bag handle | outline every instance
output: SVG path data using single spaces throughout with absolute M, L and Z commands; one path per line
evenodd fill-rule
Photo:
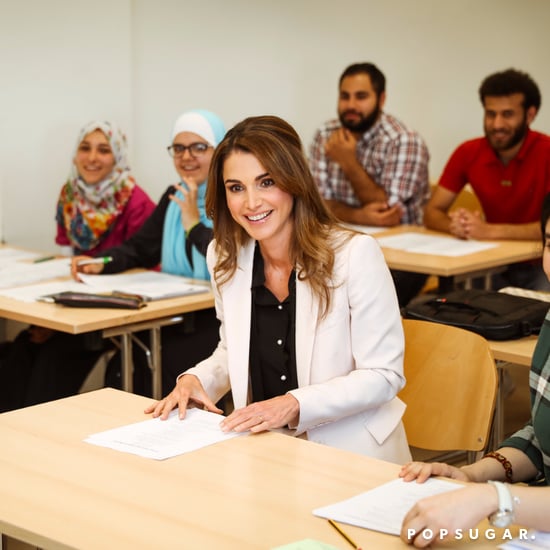
M 478 315 L 484 312 L 493 316 L 498 316 L 492 311 L 488 309 L 477 307 L 479 306 L 473 306 L 468 303 L 448 300 L 447 298 L 437 298 L 430 301 L 429 304 L 436 306 L 439 309 L 441 306 L 446 305 L 454 307 L 458 309 L 463 309 L 468 310 Z

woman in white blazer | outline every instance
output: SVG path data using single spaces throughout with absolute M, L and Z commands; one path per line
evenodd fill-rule
M 286 427 L 309 440 L 400 463 L 411 459 L 401 420 L 405 405 L 395 396 L 404 385 L 403 368 L 404 338 L 393 282 L 379 247 L 372 237 L 345 229 L 339 225 L 325 207 L 308 168 L 299 137 L 290 125 L 276 116 L 249 117 L 231 129 L 213 154 L 205 205 L 214 218 L 214 240 L 208 249 L 207 260 L 212 277 L 217 315 L 221 322 L 219 346 L 211 356 L 180 376 L 173 391 L 167 397 L 145 410 L 163 418 L 177 406 L 183 419 L 187 406 L 196 404 L 211 411 L 221 412 L 214 404 L 231 389 L 235 410 L 220 423 L 224 431 L 255 432 Z

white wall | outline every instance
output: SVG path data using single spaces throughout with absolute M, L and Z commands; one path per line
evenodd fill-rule
M 2 214 L 4 238 L 8 243 L 55 251 L 55 209 L 58 193 L 68 174 L 78 132 L 85 123 L 98 117 L 115 120 L 132 136 L 133 130 L 131 72 L 131 1 L 96 0 L 92 3 L 74 0 L 0 0 L 0 151 L 1 170 L 0 209 Z
M 10 243 L 53 250 L 55 200 L 67 172 L 77 130 L 92 117 L 116 120 L 129 134 L 131 166 L 138 180 L 155 200 L 176 176 L 166 151 L 173 119 L 184 109 L 202 107 L 217 111 L 229 126 L 248 115 L 271 113 L 284 117 L 296 127 L 307 146 L 317 125 L 335 114 L 337 80 L 344 67 L 355 61 L 373 61 L 381 67 L 388 80 L 386 109 L 422 133 L 431 149 L 431 177 L 436 180 L 449 154 L 460 141 L 480 134 L 482 110 L 476 93 L 481 80 L 491 72 L 513 66 L 530 72 L 543 90 L 543 107 L 533 127 L 550 133 L 550 109 L 545 103 L 550 94 L 550 75 L 543 57 L 550 49 L 550 38 L 545 25 L 550 19 L 550 3 L 545 0 L 342 0 L 328 3 L 315 0 L 202 0 L 97 0 L 92 4 L 83 0 L 0 0 L 0 211 L 5 237 Z

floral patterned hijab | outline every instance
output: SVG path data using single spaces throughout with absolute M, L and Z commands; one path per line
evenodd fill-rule
M 102 181 L 93 185 L 88 185 L 81 177 L 74 162 L 68 179 L 61 191 L 58 201 L 56 215 L 56 222 L 66 228 L 67 235 L 73 248 L 83 251 L 91 250 L 97 246 L 104 237 L 108 235 L 118 217 L 124 209 L 136 184 L 134 179 L 131 175 L 127 160 L 127 146 L 126 137 L 115 124 L 104 121 L 92 121 L 83 127 L 79 134 L 73 156 L 74 158 L 79 147 L 84 138 L 92 132 L 99 129 L 103 132 L 108 140 L 115 159 L 115 165 L 111 173 Z

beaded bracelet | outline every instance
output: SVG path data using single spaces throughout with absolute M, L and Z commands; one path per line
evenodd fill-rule
M 506 482 L 511 483 L 513 482 L 513 474 L 512 465 L 510 461 L 504 456 L 496 451 L 492 451 L 484 455 L 482 458 L 493 458 L 497 460 L 501 464 L 505 471 L 505 476 Z

